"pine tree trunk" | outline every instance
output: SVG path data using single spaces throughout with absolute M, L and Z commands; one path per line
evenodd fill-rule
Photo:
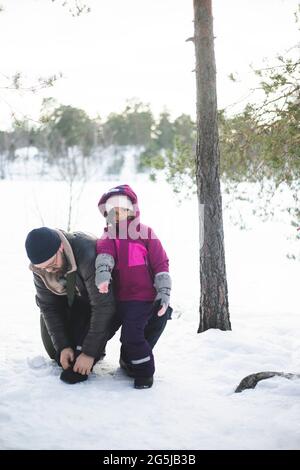
M 229 314 L 228 295 L 225 260 L 221 194 L 220 187 L 219 168 L 220 158 L 217 113 L 216 78 L 212 9 L 211 0 L 194 0 L 194 35 L 196 59 L 197 113 L 196 179 L 199 208 L 200 229 L 203 233 L 203 241 L 199 238 L 202 245 L 200 252 L 200 282 L 201 286 L 200 309 L 200 322 L 198 332 L 202 332 L 210 328 L 217 328 L 223 330 L 231 330 Z

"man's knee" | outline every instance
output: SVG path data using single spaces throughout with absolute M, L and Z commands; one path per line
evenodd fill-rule
M 51 359 L 53 359 L 57 360 L 57 353 L 54 347 L 50 336 L 47 329 L 42 313 L 40 316 L 40 324 L 41 338 L 46 351 Z

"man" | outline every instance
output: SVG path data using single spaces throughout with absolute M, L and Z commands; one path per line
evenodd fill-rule
M 120 326 L 120 322 L 115 313 L 115 301 L 111 285 L 107 293 L 99 293 L 95 283 L 96 237 L 81 232 L 67 233 L 61 230 L 54 230 L 47 227 L 42 227 L 30 231 L 25 242 L 26 251 L 31 263 L 29 267 L 33 273 L 36 290 L 36 300 L 41 312 L 40 320 L 42 341 L 50 358 L 54 359 L 63 369 L 60 377 L 64 382 L 72 384 L 86 380 L 94 365 L 105 353 L 106 342 L 113 336 Z M 145 328 L 145 336 L 151 347 L 154 347 L 166 325 L 167 319 L 171 318 L 172 310 L 169 306 L 169 314 L 162 317 L 157 316 L 158 307 L 156 301 L 153 306 L 153 314 Z M 120 360 L 120 365 L 128 374 L 132 375 L 130 365 Z
M 72 384 L 86 380 L 94 365 L 104 353 L 106 343 L 111 334 L 115 311 L 114 297 L 111 289 L 104 295 L 99 293 L 95 285 L 96 238 L 81 232 L 67 233 L 61 230 L 54 230 L 47 227 L 42 227 L 33 230 L 28 234 L 25 244 L 27 254 L 31 262 L 30 268 L 33 273 L 36 290 L 36 302 L 40 309 L 41 334 L 44 346 L 49 356 L 62 366 L 61 380 Z

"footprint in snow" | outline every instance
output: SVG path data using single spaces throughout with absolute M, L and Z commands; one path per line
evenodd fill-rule
M 43 369 L 47 367 L 48 367 L 49 364 L 43 356 L 36 356 L 32 358 L 28 357 L 27 358 L 27 362 L 30 368 L 35 369 Z

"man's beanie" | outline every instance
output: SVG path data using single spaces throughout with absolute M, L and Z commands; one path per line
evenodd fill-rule
M 55 255 L 59 248 L 61 244 L 61 240 L 58 234 L 55 230 L 45 227 L 34 229 L 28 233 L 25 244 L 27 255 L 30 260 L 32 264 L 40 264 L 48 260 Z

